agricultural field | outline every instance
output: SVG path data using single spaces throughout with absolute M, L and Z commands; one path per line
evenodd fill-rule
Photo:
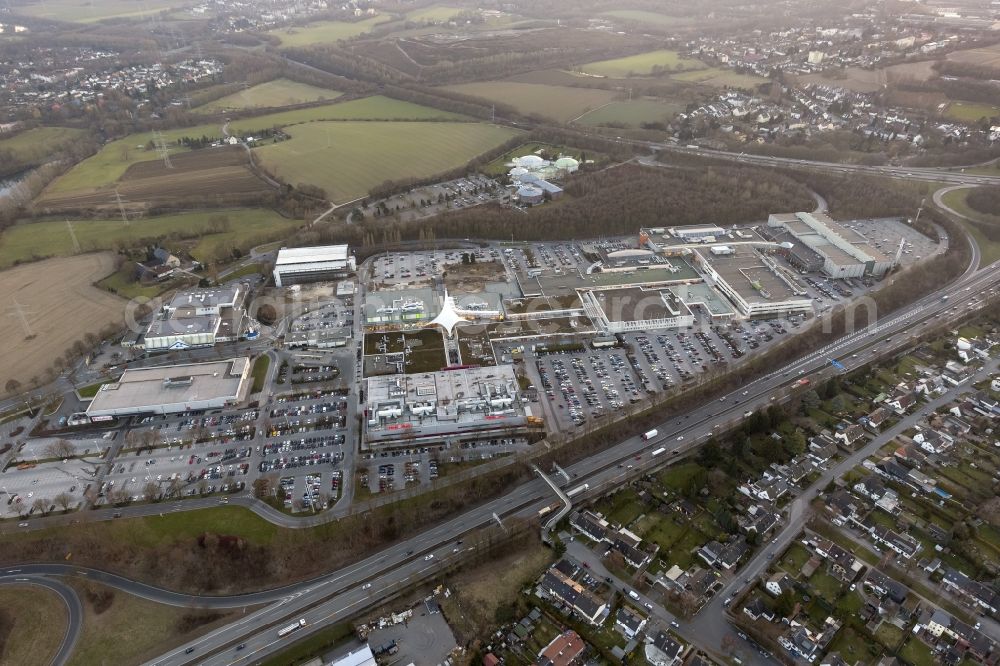
M 991 118 L 1000 117 L 1000 107 L 986 104 L 970 102 L 955 101 L 950 103 L 944 112 L 945 116 L 951 119 L 963 122 L 974 123 L 978 121 L 982 118 Z
M 629 21 L 648 24 L 660 27 L 676 27 L 688 25 L 694 22 L 692 18 L 674 16 L 658 13 L 639 10 L 615 10 L 604 12 L 600 15 L 604 16 Z
M 151 132 L 130 135 L 104 145 L 98 153 L 79 163 L 48 186 L 42 195 L 71 192 L 110 185 L 117 181 L 131 165 L 141 162 L 158 159 L 157 151 L 149 145 L 155 135 Z M 162 131 L 162 137 L 170 155 L 189 151 L 186 147 L 180 146 L 176 142 L 183 137 L 222 137 L 221 126 L 207 124 L 193 127 Z
M 324 188 L 331 201 L 342 202 L 364 196 L 371 188 L 387 180 L 427 177 L 458 167 L 515 135 L 516 131 L 497 126 L 479 123 L 349 122 L 314 122 L 289 128 L 290 140 L 265 146 L 255 151 L 265 169 L 292 184 L 307 183 Z
M 9 155 L 12 161 L 25 164 L 38 164 L 44 161 L 49 157 L 60 147 L 67 143 L 77 140 L 88 133 L 84 130 L 61 127 L 40 127 L 21 132 L 9 138 L 0 139 L 0 156 Z
M 568 122 L 596 108 L 614 101 L 618 95 L 615 91 L 561 86 L 553 86 L 505 81 L 488 81 L 446 86 L 447 90 L 484 99 L 493 102 L 509 104 L 523 114 L 544 116 L 562 122 Z
M 65 605 L 55 593 L 44 588 L 26 584 L 22 586 L 5 586 L 0 589 L 0 663 L 11 664 L 51 663 L 56 655 L 66 628 L 67 614 Z
M 231 209 L 206 212 L 176 214 L 137 219 L 126 225 L 119 219 L 69 221 L 58 220 L 18 224 L 0 233 L 0 268 L 50 257 L 67 257 L 77 253 L 74 236 L 81 252 L 137 247 L 165 239 L 171 239 L 172 247 L 180 245 L 183 239 L 191 239 L 191 253 L 196 259 L 210 261 L 219 247 L 234 246 L 247 251 L 250 246 L 289 234 L 298 226 L 298 222 L 284 218 L 272 211 L 261 209 Z
M 705 69 L 706 65 L 698 60 L 682 57 L 675 51 L 662 49 L 632 56 L 589 63 L 579 66 L 580 70 L 586 73 L 611 78 L 622 78 L 634 76 L 649 76 L 658 70 L 679 71 Z
M 319 101 L 331 101 L 339 97 L 342 93 L 281 78 L 260 84 L 208 103 L 198 108 L 198 111 L 206 113 L 255 108 L 272 108 Z
M 713 67 L 704 69 L 678 73 L 671 76 L 673 80 L 718 87 L 754 88 L 767 80 L 754 75 L 742 74 L 733 70 Z
M 856 67 L 850 67 L 844 70 L 837 70 L 832 73 L 818 73 L 795 77 L 798 84 L 814 83 L 815 84 L 836 86 L 863 93 L 871 93 L 882 89 L 886 86 L 888 78 L 885 69 L 868 70 Z
M 639 127 L 644 123 L 667 122 L 685 107 L 681 104 L 650 100 L 634 100 L 630 102 L 626 101 L 614 102 L 596 109 L 578 118 L 577 122 L 593 126 L 603 125 L 618 126 Z
M 117 209 L 116 191 L 128 209 L 143 209 L 150 205 L 183 201 L 187 203 L 203 202 L 223 205 L 232 201 L 234 196 L 257 193 L 269 187 L 250 170 L 249 155 L 240 145 L 201 149 L 174 156 L 169 167 L 159 160 L 137 162 L 128 167 L 114 186 L 108 185 L 69 192 L 47 190 L 36 200 L 36 206 L 43 211 L 74 210 L 105 207 Z
M 266 33 L 278 37 L 283 47 L 299 47 L 323 43 L 331 43 L 352 38 L 369 32 L 379 24 L 392 20 L 390 16 L 380 15 L 356 22 L 338 21 L 319 21 L 300 26 L 282 28 Z
M 90 0 L 39 0 L 30 4 L 26 3 L 17 7 L 18 13 L 41 18 L 82 23 L 90 23 L 112 18 L 134 18 L 158 13 L 165 10 L 180 8 L 193 3 L 182 0 L 102 0 L 98 1 Z
M 409 12 L 406 15 L 406 20 L 417 23 L 441 23 L 449 20 L 466 10 L 458 7 L 439 5 L 434 5 Z
M 5 339 L 6 361 L 0 371 L 0 387 L 13 378 L 26 384 L 32 377 L 40 377 L 53 361 L 75 342 L 89 333 L 98 334 L 102 327 L 122 319 L 125 302 L 114 296 L 93 286 L 93 283 L 114 271 L 114 255 L 110 252 L 55 259 L 16 267 L 0 272 L 0 293 L 4 294 L 4 306 L 10 314 L 15 306 L 23 306 L 24 322 L 19 317 L 9 316 L 0 319 L 0 334 Z
M 984 67 L 988 67 L 1000 69 L 1000 44 L 994 44 L 986 47 L 955 51 L 948 54 L 946 59 L 951 61 Z
M 315 121 L 338 120 L 463 120 L 465 116 L 379 95 L 370 97 L 315 107 L 279 112 L 233 121 L 230 125 L 232 132 L 250 132 L 265 128 L 282 127 Z

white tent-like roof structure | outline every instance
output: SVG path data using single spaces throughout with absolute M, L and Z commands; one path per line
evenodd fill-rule
M 445 292 L 443 305 L 439 313 L 428 325 L 437 325 L 442 327 L 447 333 L 450 338 L 453 334 L 454 328 L 465 319 L 458 314 L 456 304 L 454 298 Z

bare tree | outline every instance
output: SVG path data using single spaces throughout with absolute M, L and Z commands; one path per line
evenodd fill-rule
M 144 487 L 143 494 L 146 501 L 151 502 L 155 501 L 160 496 L 160 489 L 158 484 L 154 482 L 147 482 Z
M 68 510 L 70 505 L 74 502 L 72 496 L 65 492 L 57 494 L 54 500 L 55 504 L 61 508 L 64 512 Z
M 59 439 L 45 446 L 44 452 L 46 457 L 63 459 L 71 457 L 75 454 L 75 449 L 71 442 L 65 439 Z
M 36 498 L 32 505 L 32 512 L 36 512 L 40 514 L 45 514 L 47 511 L 47 509 L 50 505 L 50 501 L 44 498 Z

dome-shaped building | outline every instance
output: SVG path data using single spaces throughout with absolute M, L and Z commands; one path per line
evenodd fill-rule
M 523 185 L 517 190 L 516 195 L 518 199 L 522 204 L 533 205 L 542 203 L 544 200 L 544 195 L 542 190 L 536 187 L 529 185 Z
M 579 169 L 579 161 L 571 157 L 561 157 L 554 162 L 555 167 L 567 173 L 573 173 Z
M 531 170 L 537 169 L 547 164 L 547 161 L 536 155 L 527 155 L 513 159 L 515 166 Z
M 526 168 L 519 166 L 512 168 L 509 172 L 509 176 L 513 179 L 519 179 L 526 174 L 530 173 Z

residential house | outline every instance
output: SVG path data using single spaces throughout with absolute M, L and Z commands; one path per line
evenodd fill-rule
M 631 608 L 622 606 L 618 611 L 615 620 L 616 626 L 623 635 L 628 639 L 632 639 L 643 630 L 648 619 L 640 615 Z
M 747 534 L 752 532 L 761 535 L 768 533 L 777 523 L 778 519 L 778 514 L 772 510 L 770 506 L 759 505 L 755 504 L 748 508 L 745 514 L 741 515 L 738 520 L 741 531 Z
M 942 583 L 948 590 L 961 597 L 970 605 L 987 613 L 994 614 L 1000 609 L 1000 596 L 989 586 L 972 579 L 962 572 L 946 567 Z
M 599 543 L 606 540 L 609 530 L 608 523 L 596 514 L 590 511 L 576 512 L 571 518 L 571 525 L 590 539 Z
M 589 623 L 596 625 L 600 624 L 606 616 L 608 609 L 607 602 L 600 598 L 558 569 L 554 567 L 546 571 L 540 582 L 540 586 L 544 592 L 554 599 L 563 603 Z
M 968 380 L 972 375 L 972 371 L 966 366 L 950 359 L 946 364 L 941 376 L 945 381 L 953 386 L 957 386 L 962 384 Z
M 871 500 L 876 501 L 885 493 L 886 489 L 884 482 L 877 475 L 870 475 L 858 481 L 852 488 L 858 494 Z
M 793 585 L 792 580 L 788 574 L 784 572 L 779 572 L 772 575 L 765 583 L 765 590 L 771 595 L 775 597 L 780 596 L 783 592 L 793 590 Z
M 899 514 L 901 510 L 899 497 L 896 491 L 892 489 L 886 489 L 880 498 L 875 502 L 875 507 L 882 510 L 891 515 L 895 516 Z
M 919 552 L 921 545 L 918 541 L 908 534 L 900 534 L 883 526 L 875 525 L 870 530 L 871 537 L 877 543 L 886 547 L 907 559 L 911 558 Z
M 763 619 L 774 622 L 775 617 L 774 612 L 767 606 L 759 596 L 754 596 L 754 598 L 743 607 L 743 612 L 753 620 Z
M 835 442 L 827 442 L 817 441 L 817 437 L 810 440 L 808 456 L 816 466 L 824 465 L 833 460 L 836 456 L 838 452 L 838 448 Z
M 911 391 L 902 391 L 891 396 L 885 401 L 885 405 L 898 415 L 902 416 L 907 413 L 917 402 L 917 396 L 915 392 Z
M 889 417 L 891 413 L 884 407 L 880 406 L 874 410 L 862 419 L 864 426 L 872 432 L 878 434 Z
M 845 490 L 840 489 L 830 493 L 826 498 L 826 509 L 830 516 L 831 522 L 838 526 L 842 526 L 851 521 L 856 521 L 863 512 L 865 508 L 862 502 Z
M 640 548 L 642 541 L 638 536 L 626 530 L 622 529 L 615 533 L 613 536 L 612 548 L 621 554 L 626 562 L 631 566 L 640 569 L 646 566 L 652 559 L 656 552 L 658 552 L 659 546 L 654 544 L 654 551 L 650 553 Z
M 683 655 L 683 646 L 669 636 L 666 632 L 661 630 L 645 645 L 644 650 L 646 660 L 653 666 L 676 666 L 681 663 Z
M 538 655 L 537 666 L 573 666 L 584 663 L 584 658 L 587 648 L 586 642 L 573 630 L 568 630 L 554 638 Z
M 850 424 L 834 433 L 834 437 L 838 442 L 842 448 L 849 450 L 854 450 L 862 440 L 864 436 L 864 430 L 859 424 Z
M 181 266 L 181 262 L 179 258 L 172 254 L 168 250 L 161 248 L 156 248 L 153 252 L 153 256 L 159 265 L 166 266 L 173 268 L 178 268 Z
M 945 452 L 953 446 L 954 440 L 951 436 L 934 430 L 925 430 L 921 429 L 913 437 L 913 441 L 920 445 L 921 449 L 930 454 L 939 454 Z
M 863 584 L 865 589 L 876 595 L 881 599 L 888 599 L 896 604 L 902 604 L 906 599 L 908 595 L 908 588 L 904 585 L 896 581 L 882 573 L 874 569 L 870 569 L 866 576 Z

